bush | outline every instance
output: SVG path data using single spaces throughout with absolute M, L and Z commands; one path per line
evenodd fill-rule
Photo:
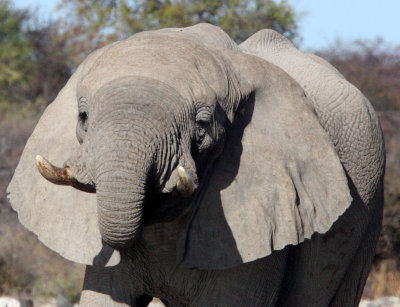
M 6 189 L 23 149 L 36 121 L 28 120 L 0 121 L 0 165 L 0 287 L 6 294 L 15 296 L 22 292 L 30 292 L 36 297 L 55 297 L 59 286 L 63 289 L 66 296 L 70 301 L 76 302 L 79 298 L 83 280 L 83 266 L 71 263 L 47 248 L 39 241 L 36 236 L 26 230 L 19 222 L 6 197 Z
M 373 267 L 364 291 L 364 296 L 370 298 L 389 295 L 400 296 L 400 183 L 398 179 L 400 172 L 400 46 L 396 47 L 388 46 L 381 38 L 371 42 L 355 42 L 349 46 L 344 46 L 339 42 L 332 47 L 317 53 L 333 64 L 346 78 L 363 92 L 377 111 L 384 134 L 386 151 L 386 170 L 384 182 L 385 187 L 384 196 L 384 206 L 382 230 L 378 244 Z

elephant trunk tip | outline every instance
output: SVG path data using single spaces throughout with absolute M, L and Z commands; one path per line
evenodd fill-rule
M 144 194 L 131 192 L 126 195 L 117 192 L 110 194 L 103 195 L 103 190 L 97 192 L 99 224 L 101 235 L 104 242 L 115 249 L 124 249 L 130 247 L 137 241 L 140 236 L 143 224 L 143 212 Z
M 133 231 L 132 230 L 129 234 L 125 234 L 118 236 L 115 232 L 105 232 L 101 231 L 102 240 L 108 245 L 114 248 L 114 249 L 121 250 L 126 249 L 132 246 L 137 240 L 140 237 L 141 227 L 136 227 L 138 228 Z

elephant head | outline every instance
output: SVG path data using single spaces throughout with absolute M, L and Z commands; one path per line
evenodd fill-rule
M 67 258 L 81 263 L 92 264 L 108 246 L 120 250 L 131 248 L 150 224 L 165 223 L 185 214 L 187 219 L 182 231 L 184 239 L 177 257 L 189 267 L 224 268 L 263 257 L 290 244 L 298 244 L 316 232 L 325 233 L 351 203 L 346 175 L 327 133 L 320 125 L 310 102 L 299 85 L 282 70 L 260 58 L 240 52 L 233 42 L 219 47 L 216 39 L 204 39 L 192 33 L 205 25 L 182 30 L 174 29 L 140 33 L 96 51 L 83 62 L 53 103 L 46 110 L 28 142 L 9 189 L 9 197 L 23 224 L 38 235 L 44 243 Z M 41 157 L 37 158 L 40 171 L 50 182 L 41 177 L 33 167 L 36 154 L 44 155 L 51 163 Z M 210 35 L 228 37 L 220 29 L 207 25 Z M 53 183 L 73 186 L 62 187 Z M 52 165 L 65 165 L 60 169 Z

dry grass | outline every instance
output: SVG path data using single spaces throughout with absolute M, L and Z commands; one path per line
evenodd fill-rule
M 17 296 L 19 294 L 28 292 L 37 297 L 56 297 L 58 285 L 63 289 L 67 298 L 72 301 L 77 301 L 83 283 L 83 266 L 73 264 L 47 248 L 38 240 L 36 236 L 26 230 L 19 222 L 6 197 L 6 188 L 11 178 L 25 144 L 37 120 L 14 120 L 12 121 L 0 121 L 0 238 L 0 289 L 4 294 Z
M 68 298 L 73 301 L 77 301 L 82 287 L 84 267 L 67 261 L 47 248 L 37 240 L 36 236 L 26 230 L 19 224 L 15 217 L 15 222 L 0 225 L 0 284 L 5 294 L 16 296 L 22 293 L 31 293 L 35 297 L 56 297 L 58 285 L 61 287 Z
M 364 289 L 363 298 L 368 299 L 374 299 L 385 296 L 393 296 L 400 297 L 400 270 L 395 260 L 389 259 L 391 260 L 384 260 L 379 263 L 374 265 L 371 271 Z

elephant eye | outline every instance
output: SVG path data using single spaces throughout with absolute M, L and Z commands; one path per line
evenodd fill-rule
M 78 120 L 80 128 L 85 132 L 87 132 L 87 124 L 89 113 L 89 106 L 88 101 L 86 97 L 81 97 L 79 98 L 78 109 L 79 113 L 78 114 Z
M 206 136 L 207 134 L 207 127 L 209 127 L 209 123 L 201 120 L 197 122 L 196 131 L 196 140 L 198 145 L 202 145 L 201 144 Z
M 79 143 L 81 144 L 84 142 L 85 136 L 88 130 L 89 113 L 90 107 L 89 109 L 89 104 L 87 98 L 83 97 L 79 97 L 78 108 L 78 120 L 76 128 L 76 135 Z
M 197 124 L 195 134 L 195 142 L 197 150 L 201 152 L 205 150 L 209 150 L 213 143 L 213 139 L 211 134 L 211 130 L 210 123 L 205 121 L 199 121 L 201 122 L 197 122 Z
M 196 136 L 198 140 L 203 140 L 206 134 L 206 129 L 204 127 L 198 126 L 196 130 Z
M 88 114 L 86 111 L 80 111 L 78 117 L 79 115 L 79 121 L 82 128 L 85 132 L 87 132 L 88 124 L 87 126 Z
M 80 121 L 85 122 L 86 122 L 86 121 L 88 117 L 87 112 L 81 112 L 80 111 L 79 116 Z

